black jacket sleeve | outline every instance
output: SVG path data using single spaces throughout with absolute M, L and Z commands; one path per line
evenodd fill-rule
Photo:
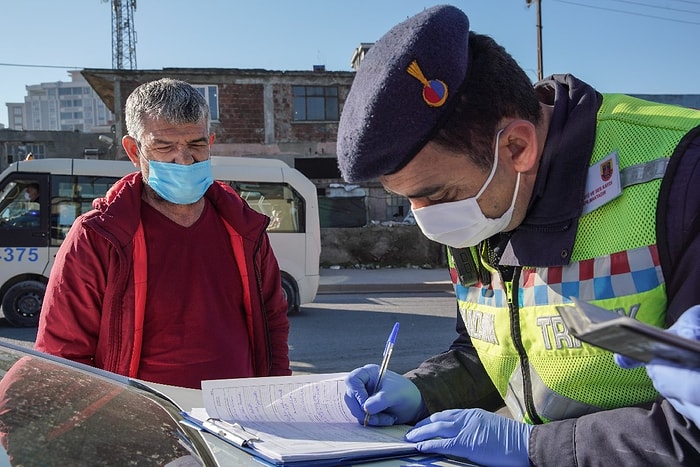
M 621 408 L 587 415 L 574 419 L 553 422 L 533 427 L 529 442 L 529 456 L 533 466 L 582 467 L 597 465 L 661 466 L 700 465 L 700 431 L 696 425 L 675 411 L 668 401 L 661 399 L 649 409 L 635 407 Z
M 700 143 L 700 127 L 696 127 L 682 139 L 671 158 L 662 183 L 657 208 L 657 244 L 668 296 L 667 325 L 671 325 L 685 310 L 700 303 Z
M 452 408 L 483 408 L 487 410 L 495 410 L 503 405 L 503 401 L 485 370 L 472 343 L 460 314 L 457 311 L 457 320 L 456 329 L 459 335 L 447 351 L 432 357 L 425 361 L 416 369 L 404 374 L 418 387 L 429 413 L 433 413 Z

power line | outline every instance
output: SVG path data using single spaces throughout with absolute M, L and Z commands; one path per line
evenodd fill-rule
M 620 3 L 624 3 L 629 4 L 651 8 L 661 9 L 662 10 L 678 12 L 696 14 L 700 14 L 698 11 L 675 8 L 664 6 L 656 5 L 645 3 L 629 0 L 612 0 Z
M 638 16 L 668 21 L 680 23 L 696 25 L 700 25 L 700 22 L 691 21 L 687 21 L 664 17 L 634 12 L 627 10 L 621 10 L 590 5 L 588 5 L 576 2 L 563 0 L 556 0 L 560 3 L 562 3 L 594 9 L 614 12 Z
M 86 67 L 72 66 L 50 65 L 28 64 L 4 63 L 0 63 L 0 66 L 13 67 L 41 68 L 48 68 L 65 69 L 78 70 Z

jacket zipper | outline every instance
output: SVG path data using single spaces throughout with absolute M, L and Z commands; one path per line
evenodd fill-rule
M 253 252 L 252 263 L 256 281 L 256 286 L 261 307 L 262 322 L 264 326 L 266 341 L 266 348 L 268 357 L 267 374 L 269 375 L 271 371 L 273 363 L 273 354 L 271 338 L 269 331 L 269 327 L 266 304 L 264 299 L 264 295 L 262 281 L 261 272 L 258 267 L 256 259 L 260 253 L 260 249 L 266 229 L 270 222 L 268 218 L 262 231 L 259 235 Z
M 537 413 L 534 402 L 528 355 L 522 341 L 522 335 L 520 329 L 520 323 L 518 295 L 518 283 L 522 267 L 502 267 L 498 267 L 499 273 L 506 289 L 509 312 L 511 317 L 510 324 L 510 328 L 513 344 L 518 353 L 521 365 L 521 375 L 523 382 L 523 396 L 526 412 L 533 424 L 542 424 L 543 422 Z M 511 276 L 509 281 L 505 280 L 507 275 Z M 508 271 L 512 268 L 512 274 Z

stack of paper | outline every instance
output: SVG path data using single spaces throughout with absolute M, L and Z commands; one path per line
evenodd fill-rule
M 346 373 L 202 381 L 202 387 L 205 409 L 193 409 L 189 415 L 200 421 L 210 418 L 219 419 L 240 425 L 249 442 L 243 443 L 236 442 L 232 443 L 274 464 L 283 465 L 327 460 L 336 462 L 397 456 L 416 453 L 415 445 L 404 440 L 404 436 L 410 427 L 405 425 L 396 425 L 388 427 L 364 427 L 351 415 L 343 400 L 345 389 L 344 379 Z

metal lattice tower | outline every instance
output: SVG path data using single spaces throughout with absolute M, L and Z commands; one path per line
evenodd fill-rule
M 136 0 L 111 0 L 112 8 L 112 69 L 125 69 L 134 70 L 137 68 L 136 57 L 136 34 L 133 19 L 133 13 L 136 8 Z M 102 0 L 105 2 L 110 0 Z

